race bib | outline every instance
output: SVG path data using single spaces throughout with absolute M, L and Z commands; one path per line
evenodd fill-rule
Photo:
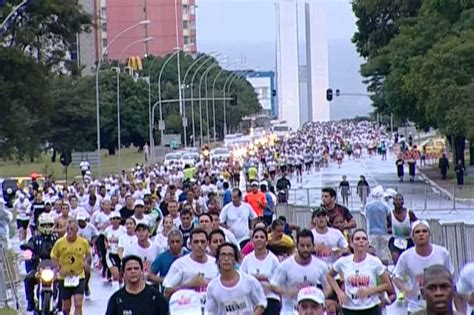
M 406 239 L 402 238 L 395 238 L 394 243 L 395 247 L 397 247 L 399 249 L 404 250 L 406 249 L 408 245 L 408 241 Z
M 66 276 L 64 280 L 64 287 L 67 288 L 72 288 L 77 287 L 79 286 L 80 278 L 79 276 Z
M 234 300 L 224 304 L 224 309 L 225 315 L 251 315 L 253 312 L 250 305 L 249 306 L 246 300 L 247 299 L 238 299 Z

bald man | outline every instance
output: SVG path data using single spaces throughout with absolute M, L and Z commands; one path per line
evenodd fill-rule
M 422 297 L 426 302 L 426 309 L 413 313 L 413 315 L 459 315 L 463 314 L 453 310 L 453 300 L 455 292 L 453 277 L 446 267 L 442 265 L 433 265 L 426 269 L 425 270 L 423 276 L 423 287 L 421 290 Z

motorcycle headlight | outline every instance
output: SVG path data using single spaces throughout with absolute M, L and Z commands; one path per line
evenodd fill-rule
M 40 275 L 41 279 L 45 282 L 51 282 L 54 278 L 54 271 L 53 271 L 50 269 L 44 269 L 46 270 L 42 270 Z

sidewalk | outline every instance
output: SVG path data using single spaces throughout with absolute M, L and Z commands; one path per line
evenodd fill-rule
M 439 170 L 435 165 L 421 168 L 417 168 L 421 178 L 429 185 L 446 195 L 449 199 L 454 200 L 457 202 L 474 202 L 474 177 L 466 176 L 465 178 L 465 182 L 463 186 L 458 186 L 454 173 L 451 169 L 448 173 L 447 180 L 442 180 L 441 175 Z

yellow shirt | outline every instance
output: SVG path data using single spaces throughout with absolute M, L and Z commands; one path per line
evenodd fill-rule
M 253 167 L 250 167 L 248 170 L 248 177 L 250 181 L 256 180 L 257 178 L 258 172 L 257 168 Z
M 84 267 L 85 257 L 90 256 L 91 252 L 90 247 L 88 242 L 85 238 L 78 236 L 74 242 L 69 242 L 65 236 L 64 236 L 58 240 L 53 247 L 51 253 L 51 258 L 59 262 L 59 266 L 67 273 L 75 276 L 79 275 L 81 279 L 85 278 Z M 60 280 L 64 278 L 60 276 Z
M 294 242 L 292 238 L 284 234 L 282 237 L 282 238 L 278 244 L 286 247 L 290 248 L 294 247 Z M 272 235 L 270 232 L 268 236 L 268 240 L 270 243 L 272 239 Z

